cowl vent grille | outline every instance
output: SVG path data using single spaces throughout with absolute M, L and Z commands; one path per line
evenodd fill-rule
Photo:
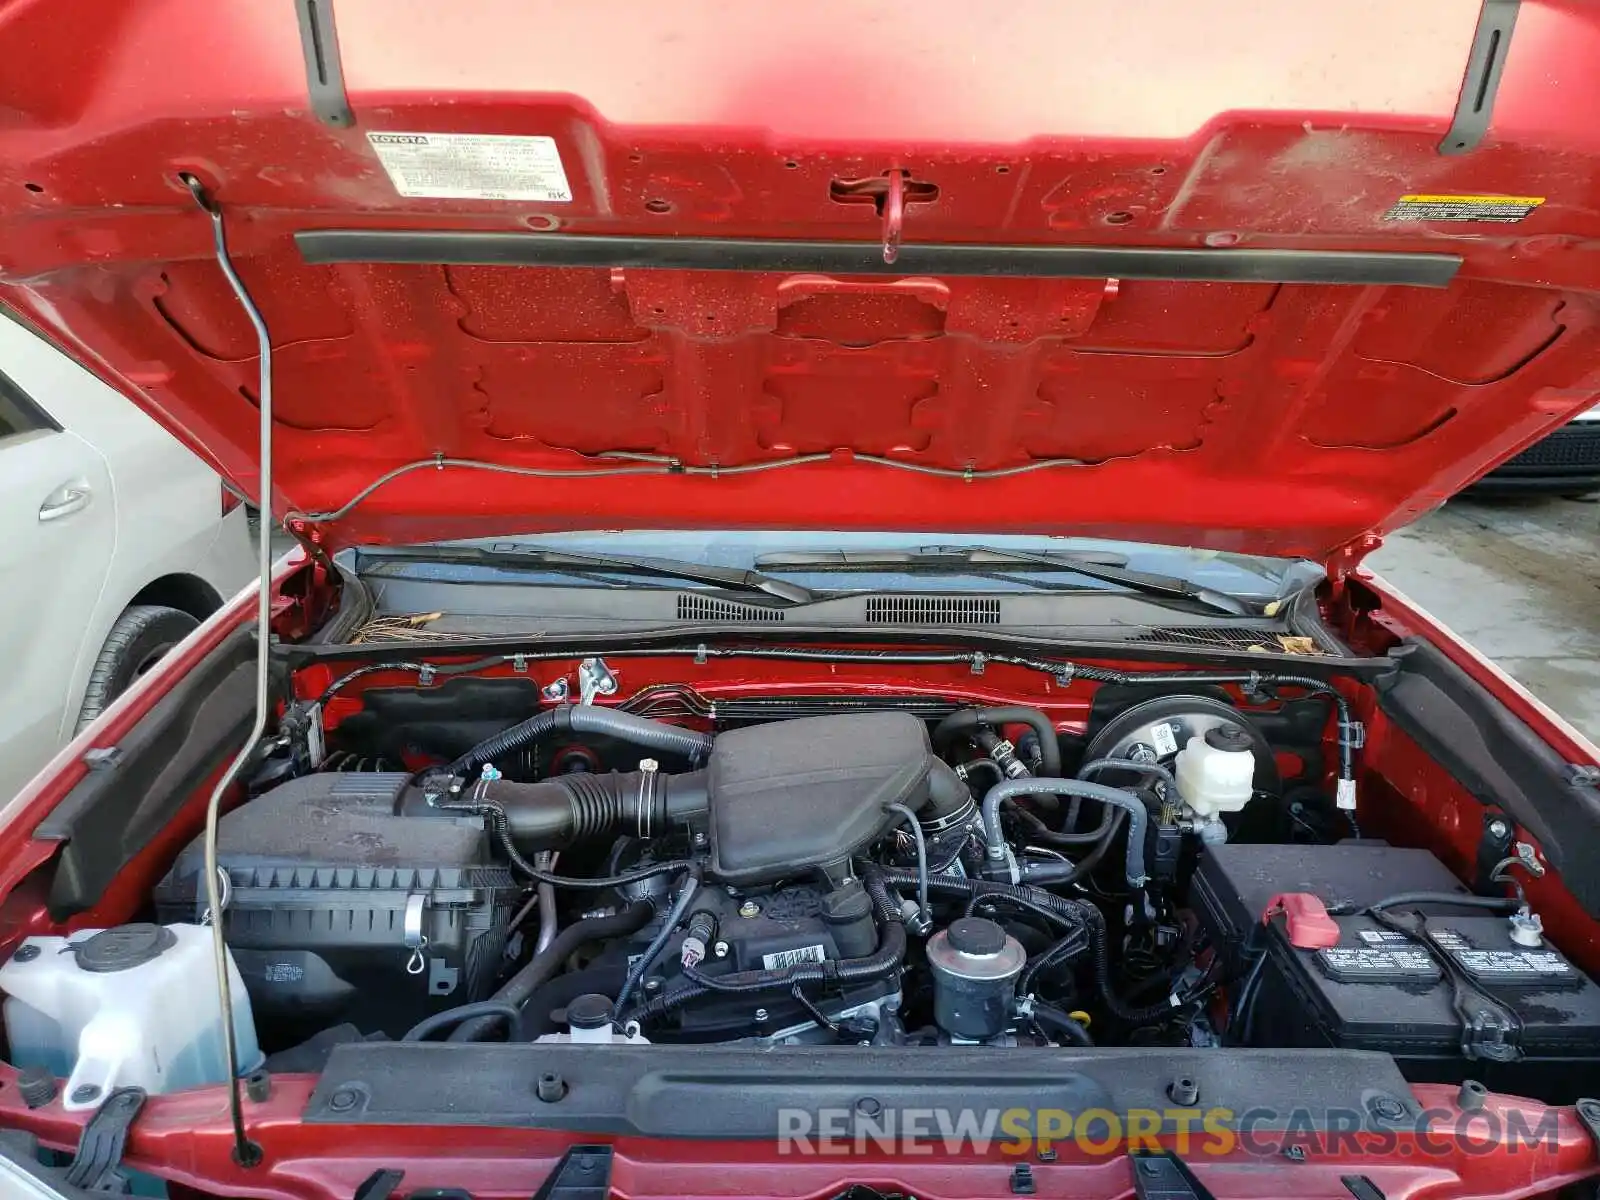
M 1001 616 L 1001 604 L 998 598 L 926 596 L 877 596 L 868 599 L 866 617 L 868 624 L 925 625 L 958 625 L 999 624 Z
M 782 622 L 786 617 L 782 610 L 687 593 L 680 593 L 677 598 L 677 620 L 699 622 L 731 621 L 758 622 Z
M 1265 629 L 1196 626 L 1188 627 L 1154 628 L 1140 633 L 1129 640 L 1137 643 L 1194 646 L 1231 650 L 1320 654 L 1325 651 L 1310 638 L 1289 636 Z

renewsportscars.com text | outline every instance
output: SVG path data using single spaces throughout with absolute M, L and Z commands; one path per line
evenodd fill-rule
M 1286 1112 L 1261 1108 L 1239 1112 L 1222 1108 L 1135 1109 L 1120 1113 L 1097 1107 L 1074 1112 L 1058 1108 L 961 1109 L 861 1106 L 779 1110 L 779 1153 L 803 1156 L 960 1153 L 1023 1155 L 1071 1150 L 1096 1156 L 1168 1149 L 1183 1155 L 1278 1155 L 1295 1146 L 1317 1154 L 1376 1154 L 1424 1157 L 1548 1150 L 1558 1144 L 1559 1120 L 1556 1110 L 1545 1110 L 1536 1117 L 1522 1110 L 1465 1112 L 1452 1108 L 1428 1109 L 1395 1125 L 1375 1124 L 1370 1114 L 1358 1110 L 1299 1108 Z

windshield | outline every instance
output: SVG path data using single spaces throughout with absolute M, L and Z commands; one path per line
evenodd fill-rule
M 537 557 L 551 552 L 670 561 L 707 567 L 753 570 L 819 594 L 928 588 L 930 574 L 937 573 L 939 590 L 1034 591 L 1042 587 L 1118 590 L 1117 585 L 1067 569 L 998 559 L 963 564 L 953 552 L 970 548 L 1072 559 L 1184 580 L 1199 587 L 1239 597 L 1270 599 L 1322 574 L 1321 568 L 1302 560 L 1243 555 L 1120 540 L 958 533 L 631 530 L 599 531 L 462 540 L 409 548 L 404 564 L 393 564 L 411 575 L 448 571 L 450 578 L 598 586 L 717 587 L 716 583 L 615 572 L 595 567 L 576 574 L 568 568 L 541 569 Z M 395 551 L 382 547 L 361 552 L 364 566 Z M 443 560 L 462 551 L 487 552 L 483 561 Z M 439 550 L 440 565 L 434 569 L 415 552 Z M 516 564 L 520 555 L 530 559 L 524 567 Z

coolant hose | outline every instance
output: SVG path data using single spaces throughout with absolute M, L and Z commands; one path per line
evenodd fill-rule
M 1147 879 L 1144 863 L 1145 840 L 1149 817 L 1143 800 L 1129 792 L 1084 780 L 1034 777 L 1007 780 L 995 785 L 985 794 L 982 804 L 986 857 L 993 865 L 1007 861 L 1007 848 L 1000 820 L 1000 808 L 1003 803 L 1024 796 L 1046 794 L 1093 799 L 1127 812 L 1129 816 L 1125 872 L 1128 883 L 1135 888 L 1142 887 Z
M 1012 815 L 1026 827 L 1026 839 L 1050 847 L 1066 847 L 1099 846 L 1108 835 L 1113 819 L 1121 820 L 1123 816 L 1121 810 L 1106 808 L 1102 810 L 1100 822 L 1094 828 L 1082 833 L 1063 833 L 1052 830 L 1043 820 L 1021 808 L 1014 808 Z M 1079 798 L 1074 798 L 1073 805 L 1079 804 Z M 1068 822 L 1072 821 L 1069 808 Z
M 1093 1046 L 1093 1041 L 1083 1024 L 1066 1013 L 1050 1005 L 1035 1002 L 1032 1009 L 1032 1018 L 1042 1028 L 1048 1031 L 1062 1034 L 1068 1041 L 1080 1046 L 1089 1047 Z
M 497 989 L 490 999 L 520 1008 L 536 990 L 556 975 L 572 952 L 591 942 L 631 935 L 644 927 L 652 917 L 655 908 L 647 901 L 637 901 L 618 913 L 579 919 L 559 932 L 547 948 L 536 955 Z M 449 1042 L 480 1041 L 494 1024 L 494 1017 L 479 1017 L 463 1021 L 448 1037 Z
M 1018 864 L 1022 882 L 1040 886 L 1063 886 L 1077 882 L 1091 873 L 1105 857 L 1118 833 L 1123 828 L 1126 813 L 1122 810 L 1108 808 L 1102 821 L 1099 835 L 1091 850 L 1075 863 L 1052 859 L 1041 862 L 1031 861 Z
M 1101 758 L 1082 764 L 1076 774 L 1079 779 L 1088 779 L 1107 770 L 1124 770 L 1142 774 L 1166 785 L 1168 801 L 1175 802 L 1179 795 L 1175 777 L 1172 771 L 1156 762 L 1143 762 L 1122 758 Z M 1075 833 L 1082 797 L 1075 797 L 1069 806 L 1064 826 L 1066 833 L 1057 836 L 1076 840 L 1050 844 L 1083 844 L 1097 840 L 1097 835 L 1084 836 Z M 1101 829 L 1105 823 L 1103 819 Z
M 1026 706 L 1001 706 L 1003 707 L 961 709 L 944 718 L 934 729 L 932 739 L 936 747 L 962 733 L 969 732 L 985 725 L 997 727 L 1006 724 L 1025 724 L 1031 727 L 1038 737 L 1040 749 L 1040 770 L 1043 775 L 1053 777 L 1061 775 L 1062 765 L 1058 738 L 1050 718 L 1041 710 Z
M 502 1001 L 489 1000 L 463 1004 L 425 1017 L 406 1032 L 400 1040 L 407 1042 L 425 1041 L 430 1034 L 452 1025 L 457 1025 L 468 1020 L 476 1020 L 504 1018 L 508 1025 L 508 1040 L 514 1039 L 521 1014 L 517 1007 Z
M 702 762 L 710 753 L 714 740 L 712 735 L 685 729 L 620 710 L 588 705 L 564 705 L 535 715 L 480 743 L 445 768 L 444 774 L 466 777 L 482 765 L 550 733 L 567 731 L 603 735 L 687 758 L 692 763 Z

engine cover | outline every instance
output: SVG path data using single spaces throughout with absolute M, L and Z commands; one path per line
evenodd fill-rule
M 899 712 L 873 712 L 782 721 L 719 734 L 709 766 L 708 785 L 712 871 L 716 878 L 739 885 L 767 882 L 816 868 L 838 867 L 889 830 L 899 818 L 884 807 L 897 802 L 916 809 L 926 800 L 931 748 L 924 725 L 914 716 Z

